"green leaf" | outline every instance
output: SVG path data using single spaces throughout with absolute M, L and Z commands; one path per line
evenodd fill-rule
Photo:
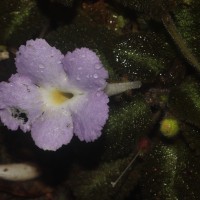
M 175 144 L 166 144 L 160 143 L 155 146 L 151 153 L 146 161 L 146 165 L 144 171 L 141 182 L 141 184 L 143 199 L 154 200 L 154 199 L 171 200 L 189 200 L 195 200 L 199 198 L 200 194 L 199 188 L 200 180 L 200 162 L 199 157 L 195 157 L 194 155 L 186 145 L 180 141 Z
M 196 127 L 186 124 L 185 124 L 183 125 L 182 126 L 182 134 L 184 137 L 186 141 L 189 145 L 189 147 L 193 150 L 196 155 L 200 155 L 200 130 Z
M 149 82 L 153 82 L 157 80 L 156 78 L 171 65 L 175 55 L 174 55 L 172 50 L 166 40 L 161 36 L 154 33 L 136 33 L 129 35 L 121 36 L 114 45 L 113 50 L 113 66 L 116 66 L 115 70 L 120 76 L 124 75 L 128 75 L 130 80 L 140 80 Z
M 200 56 L 200 25 L 199 21 L 200 15 L 199 8 L 200 10 L 200 1 L 198 0 L 194 0 L 192 1 L 188 1 L 188 4 L 186 4 L 186 3 L 179 6 L 177 8 L 174 12 L 174 16 L 176 25 L 181 35 L 186 41 L 188 46 L 192 51 L 192 52 L 198 59 Z
M 102 157 L 102 159 L 110 160 L 126 156 L 130 153 L 136 148 L 136 144 L 139 138 L 143 136 L 148 133 L 152 125 L 152 113 L 149 106 L 145 102 L 144 98 L 139 95 L 135 95 L 137 96 L 133 97 L 130 103 L 124 103 L 121 105 L 115 106 L 111 106 L 110 109 L 109 118 L 105 127 L 104 128 L 103 138 L 104 140 L 103 147 L 104 145 L 104 151 Z
M 169 101 L 169 105 L 171 112 L 181 120 L 183 120 L 192 124 L 195 125 L 200 128 L 200 84 L 194 79 L 189 78 L 191 79 L 188 79 L 184 82 L 178 87 L 173 90 L 172 91 L 170 95 Z
M 139 166 L 138 166 L 131 170 L 127 177 L 122 180 L 117 184 L 115 188 L 112 187 L 111 182 L 115 181 L 124 169 L 129 164 L 130 160 L 126 158 L 120 159 L 115 161 L 109 162 L 104 162 L 94 169 L 86 170 L 88 169 L 75 168 L 71 171 L 70 176 L 68 180 L 68 183 L 75 197 L 80 200 L 86 200 L 91 199 L 100 200 L 113 200 L 111 199 L 120 200 L 124 200 L 130 193 L 130 192 L 134 187 L 136 185 L 139 178 Z
M 44 26 L 46 20 L 40 13 L 37 7 L 36 1 L 32 0 L 20 0 L 16 1 L 8 0 L 4 0 L 0 1 L 0 22 L 1 20 L 0 43 L 4 44 L 8 43 L 12 45 L 19 45 L 25 42 L 26 40 L 31 39 L 36 36 L 39 36 Z
M 160 20 L 160 17 L 166 12 L 173 10 L 176 4 L 176 0 L 139 0 L 113 0 L 113 1 L 122 5 L 125 7 L 129 8 L 129 9 L 144 13 L 146 14 L 146 16 L 155 18 Z

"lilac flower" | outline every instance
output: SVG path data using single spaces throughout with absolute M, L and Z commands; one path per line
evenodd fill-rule
M 37 146 L 45 150 L 56 150 L 65 144 L 69 143 L 73 136 L 73 132 L 81 141 L 93 141 L 101 135 L 101 131 L 108 117 L 108 97 L 103 91 L 106 86 L 106 80 L 108 77 L 108 73 L 103 67 L 102 63 L 94 52 L 86 48 L 77 49 L 72 52 L 68 52 L 64 57 L 57 48 L 51 47 L 44 39 L 28 40 L 25 46 L 20 46 L 16 59 L 17 74 L 11 76 L 8 82 L 0 82 L 0 116 L 1 120 L 9 129 L 14 130 L 21 128 L 24 132 L 31 131 L 32 138 Z

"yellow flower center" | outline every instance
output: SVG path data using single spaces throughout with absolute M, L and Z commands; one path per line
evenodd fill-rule
M 73 96 L 73 94 L 71 93 L 62 92 L 57 90 L 53 90 L 51 93 L 51 98 L 54 104 L 59 105 L 72 98 Z

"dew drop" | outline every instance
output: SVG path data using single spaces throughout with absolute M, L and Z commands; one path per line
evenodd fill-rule
M 78 67 L 78 70 L 82 70 L 82 67 Z
M 91 76 L 89 74 L 85 76 L 88 78 Z
M 46 68 L 43 66 L 45 65 L 40 64 L 39 63 L 39 68 L 42 69 Z
M 93 76 L 96 80 L 98 78 L 98 74 L 94 74 Z
M 101 91 L 102 89 L 100 86 L 97 90 L 97 91 Z
M 99 64 L 95 64 L 95 69 L 101 69 L 103 67 Z

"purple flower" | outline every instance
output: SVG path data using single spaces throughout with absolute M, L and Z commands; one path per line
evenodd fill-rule
M 108 117 L 108 97 L 103 91 L 106 86 L 106 80 L 108 77 L 108 73 L 104 68 L 98 56 L 92 51 L 86 48 L 77 49 L 72 52 L 68 52 L 64 57 L 57 48 L 51 47 L 44 39 L 28 40 L 25 46 L 20 46 L 16 59 L 17 74 L 11 76 L 9 83 L 5 82 L 0 82 L 0 117 L 2 122 L 11 130 L 16 130 L 20 127 L 24 132 L 31 131 L 32 138 L 37 146 L 45 150 L 56 150 L 64 144 L 68 144 L 72 138 L 73 133 L 82 141 L 93 141 L 98 138 L 101 134 L 102 129 Z

